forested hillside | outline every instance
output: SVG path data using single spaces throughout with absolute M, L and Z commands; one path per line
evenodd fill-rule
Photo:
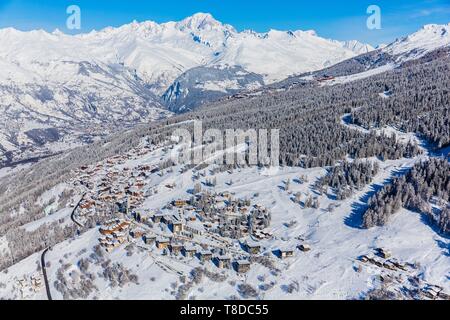
M 0 182 L 0 237 L 8 235 L 10 249 L 20 247 L 20 258 L 43 248 L 41 243 L 30 241 L 26 243 L 19 239 L 45 239 L 47 235 L 54 234 L 56 240 L 72 232 L 53 225 L 53 232 L 46 228 L 39 229 L 29 238 L 17 236 L 21 233 L 17 231 L 20 226 L 43 217 L 44 204 L 35 202 L 45 192 L 69 179 L 74 170 L 84 165 L 93 164 L 111 156 L 124 154 L 144 140 L 155 144 L 167 142 L 177 124 L 191 128 L 188 120 L 202 120 L 204 129 L 213 128 L 224 129 L 280 129 L 280 161 L 282 165 L 306 168 L 334 166 L 338 161 L 374 157 L 381 161 L 390 159 L 411 158 L 423 152 L 415 141 L 399 142 L 395 135 L 384 135 L 378 129 L 388 124 L 402 130 L 420 134 L 440 147 L 449 144 L 449 127 L 450 57 L 448 52 L 428 56 L 413 63 L 408 63 L 397 69 L 357 81 L 329 86 L 313 82 L 293 87 L 289 90 L 278 92 L 264 92 L 259 96 L 223 100 L 204 107 L 194 112 L 158 122 L 154 122 L 90 145 L 73 150 L 51 159 L 46 160 L 13 175 L 2 178 Z M 388 186 L 379 196 L 385 202 L 373 201 L 363 223 L 367 227 L 384 224 L 391 213 L 402 206 L 417 208 L 411 199 L 418 198 L 410 196 L 393 204 L 393 210 L 384 211 L 384 203 L 391 203 L 386 198 L 399 193 Z M 338 182 L 324 180 L 324 184 L 335 188 L 341 199 L 346 198 L 350 195 L 340 189 L 344 187 L 357 189 L 370 182 L 377 171 L 372 167 L 344 165 L 344 173 L 351 174 Z M 444 196 L 438 192 L 448 191 L 448 167 L 433 162 L 441 177 L 447 173 L 447 183 L 442 184 L 442 179 L 436 182 L 417 168 L 408 182 L 414 180 L 417 172 L 429 184 L 425 191 L 418 187 L 414 194 L 419 194 L 424 201 L 429 201 L 431 195 Z M 448 231 L 448 209 L 444 209 L 435 219 L 443 233 Z M 354 123 L 366 127 L 369 131 L 352 129 L 343 123 L 343 116 L 351 113 Z M 13 262 L 9 258 L 5 265 L 9 265 Z M 331 171 L 331 177 L 340 173 Z
M 398 212 L 399 209 L 403 207 L 427 215 L 431 222 L 436 225 L 440 232 L 444 234 L 450 234 L 450 167 L 449 162 L 445 159 L 433 159 L 418 164 L 411 170 L 407 174 L 397 178 L 391 183 L 386 185 L 369 200 L 369 207 L 364 216 L 363 227 L 370 228 L 374 226 L 382 226 L 386 224 L 391 216 Z
M 450 77 L 449 50 L 442 50 L 434 54 L 444 58 L 426 62 L 431 56 L 421 60 L 421 67 L 416 67 L 414 63 L 410 63 L 406 69 L 397 71 L 395 73 L 402 72 L 403 76 L 397 77 L 396 81 L 388 81 L 379 84 L 386 86 L 382 91 L 389 97 L 384 99 L 377 99 L 377 105 L 375 109 L 371 103 L 353 113 L 353 119 L 355 123 L 369 129 L 375 127 L 382 127 L 387 125 L 394 126 L 405 132 L 416 132 L 439 148 L 450 145 Z

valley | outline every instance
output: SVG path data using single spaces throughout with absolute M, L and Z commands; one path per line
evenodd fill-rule
M 221 171 L 219 166 L 212 165 L 201 170 L 193 169 L 186 170 L 181 166 L 162 169 L 161 165 L 170 153 L 167 147 L 141 145 L 124 156 L 111 158 L 91 167 L 81 169 L 67 185 L 74 193 L 72 204 L 82 199 L 75 212 L 75 220 L 85 227 L 74 226 L 82 232 L 73 238 L 53 246 L 46 256 L 50 264 L 47 268 L 54 297 L 69 299 L 85 298 L 116 299 L 136 298 L 143 299 L 228 299 L 232 298 L 299 299 L 357 299 L 384 285 L 401 296 L 408 287 L 408 294 L 427 294 L 429 286 L 440 285 L 442 298 L 450 289 L 445 280 L 448 268 L 444 244 L 449 240 L 438 235 L 427 225 L 422 223 L 419 215 L 408 210 L 401 211 L 387 227 L 370 230 L 361 229 L 357 222 L 361 201 L 396 173 L 427 157 L 380 162 L 380 172 L 376 174 L 372 183 L 357 191 L 344 201 L 336 201 L 331 190 L 321 194 L 314 186 L 315 180 L 327 173 L 324 169 L 283 168 L 273 175 L 257 168 L 240 168 Z M 263 229 L 250 228 L 251 234 L 241 234 L 236 238 L 208 227 L 221 228 L 222 218 L 210 220 L 207 207 L 191 201 L 207 196 L 212 198 L 213 213 L 220 217 L 245 215 L 246 208 L 264 208 L 271 216 Z M 379 260 L 369 255 L 376 248 L 384 248 L 390 252 L 385 260 L 399 263 L 401 269 L 379 266 Z M 114 268 L 128 272 L 128 278 L 111 278 L 101 271 L 107 261 Z M 0 274 L 0 279 L 18 274 L 18 266 L 30 266 L 25 273 L 26 277 L 31 275 L 36 264 L 25 262 L 11 268 L 7 274 Z M 70 223 L 70 211 L 64 210 L 52 214 L 61 222 Z M 309 196 L 319 200 L 315 208 L 304 206 Z M 123 230 L 110 232 L 116 223 L 128 221 Z M 221 210 L 231 210 L 235 201 L 240 202 L 238 214 Z M 20 293 L 13 285 L 6 288 L 17 298 Z M 363 256 L 369 256 L 377 264 L 371 265 Z M 41 258 L 39 252 L 26 260 Z M 34 297 L 41 298 L 43 287 Z M 120 209 L 112 209 L 118 202 Z M 419 281 L 416 286 L 410 281 Z M 250 264 L 244 268 L 243 262 Z M 214 180 L 214 184 L 205 183 Z
M 0 48 L 0 61 L 8 71 L 0 77 L 0 104 L 5 110 L 0 119 L 0 299 L 36 300 L 112 300 L 117 299 L 214 300 L 446 300 L 450 299 L 450 157 L 449 153 L 450 57 L 449 25 L 427 25 L 415 33 L 376 50 L 364 44 L 323 39 L 312 31 L 254 33 L 250 31 L 237 32 L 232 26 L 220 23 L 209 14 L 198 14 L 177 23 L 138 22 L 75 36 L 37 31 L 0 30 L 0 39 L 16 40 L 10 48 Z M 257 146 L 258 152 L 278 151 L 277 167 L 261 161 L 250 163 L 251 133 L 260 130 L 279 130 L 279 151 L 273 141 Z M 51 57 L 18 49 L 20 38 L 55 45 Z M 245 139 L 233 147 L 203 134 L 210 129 L 222 137 L 229 130 L 243 130 Z M 179 160 L 181 151 L 201 152 L 201 162 Z M 181 143 L 175 132 L 183 129 L 195 138 Z M 246 159 L 247 163 L 225 162 L 223 158 Z M 201 140 L 194 125 L 201 123 Z M 69 52 L 75 43 L 80 49 Z M 306 48 L 316 48 L 316 55 Z

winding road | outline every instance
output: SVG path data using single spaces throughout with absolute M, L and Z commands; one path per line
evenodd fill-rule
M 81 228 L 85 226 L 83 225 L 75 219 L 75 213 L 85 196 L 86 194 L 87 193 L 83 194 L 81 198 L 76 205 L 72 211 L 70 216 L 73 223 L 74 223 L 79 227 Z
M 46 267 L 45 258 L 46 253 L 50 250 L 50 246 L 43 251 L 43 252 L 41 256 L 41 264 L 43 275 L 45 285 L 47 294 L 48 300 L 53 300 L 51 294 L 49 282 L 48 280 Z
M 46 289 L 46 292 L 48 300 L 53 300 L 51 295 L 50 286 L 47 273 L 45 260 L 45 256 L 50 249 L 50 246 L 43 251 L 43 252 L 41 256 L 41 264 L 44 281 Z M 76 220 L 75 217 L 75 213 L 83 199 L 86 194 L 83 194 L 83 195 L 76 205 L 72 211 L 70 216 L 72 221 L 79 227 L 83 227 L 83 225 Z

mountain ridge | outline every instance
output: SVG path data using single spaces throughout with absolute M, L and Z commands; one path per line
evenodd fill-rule
M 185 112 L 196 108 L 203 103 L 244 90 L 251 90 L 284 80 L 289 77 L 325 69 L 356 58 L 363 60 L 364 55 L 369 55 L 368 60 L 382 58 L 390 61 L 395 57 L 403 61 L 417 58 L 437 48 L 450 44 L 450 25 L 427 25 L 415 33 L 377 50 L 357 41 L 340 41 L 320 38 L 314 30 L 281 31 L 272 29 L 265 33 L 246 30 L 239 32 L 230 25 L 219 22 L 210 14 L 200 13 L 177 22 L 158 23 L 150 21 L 132 23 L 77 35 L 66 35 L 58 29 L 51 33 L 43 30 L 23 31 L 12 28 L 0 29 L 0 41 L 6 44 L 0 48 L 0 104 L 4 109 L 0 119 L 3 128 L 0 132 L 0 161 L 9 153 L 8 160 L 14 152 L 19 154 L 28 149 L 36 151 L 36 143 L 29 137 L 34 137 L 37 129 L 46 138 L 46 132 L 58 131 L 58 136 L 80 136 L 83 141 L 91 141 L 94 127 L 102 134 L 105 127 L 117 127 L 120 122 L 126 126 L 170 116 L 172 111 Z M 204 82 L 195 81 L 194 73 Z M 369 64 L 361 63 L 358 70 Z M 213 71 L 213 75 L 201 74 Z

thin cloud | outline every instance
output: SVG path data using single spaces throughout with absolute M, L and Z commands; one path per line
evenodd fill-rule
M 426 9 L 422 9 L 417 11 L 410 15 L 410 18 L 417 18 L 428 17 L 433 15 L 442 14 L 450 14 L 450 6 L 444 6 L 446 7 L 441 7 Z

